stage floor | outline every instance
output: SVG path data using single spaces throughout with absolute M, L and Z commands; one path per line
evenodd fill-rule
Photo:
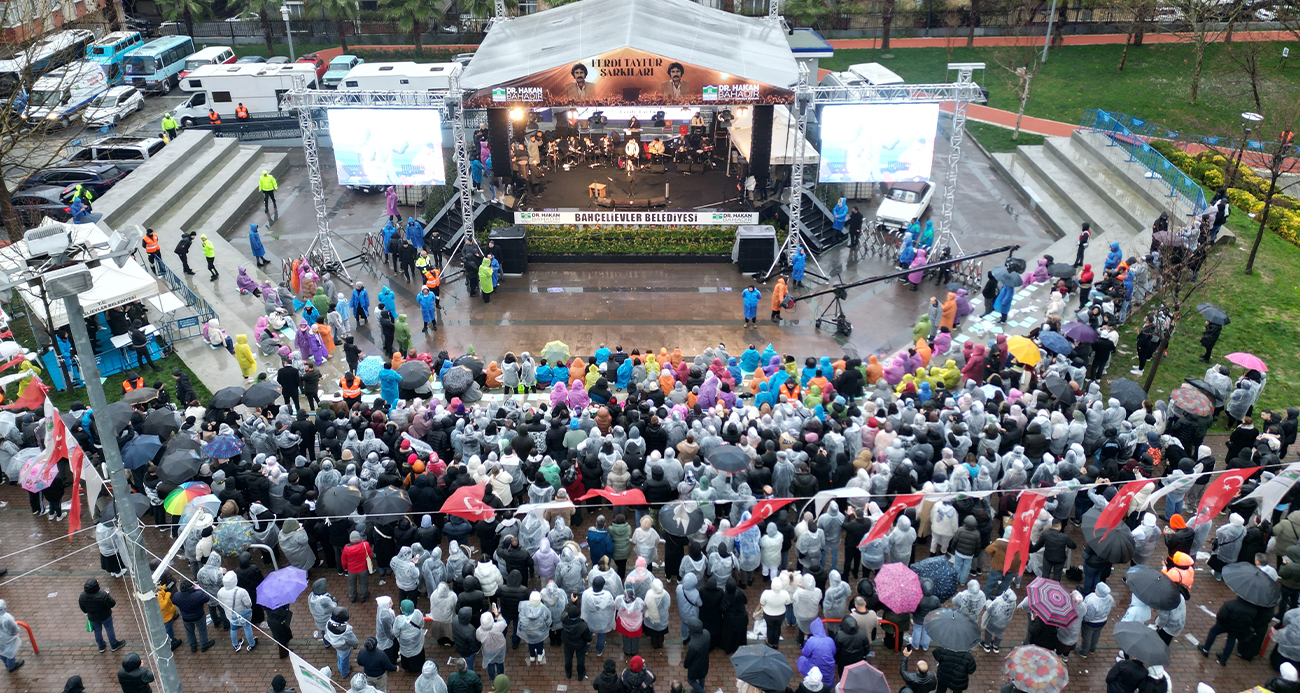
M 547 171 L 543 179 L 541 194 L 525 200 L 524 209 L 552 209 L 567 208 L 596 209 L 596 200 L 589 196 L 588 186 L 593 182 L 607 185 L 606 195 L 614 199 L 668 197 L 667 209 L 688 210 L 706 207 L 726 211 L 742 211 L 748 209 L 740 200 L 739 180 L 727 174 L 723 166 L 700 173 L 686 173 L 687 165 L 668 162 L 666 174 L 662 165 L 648 166 L 635 171 L 630 180 L 627 173 L 612 166 L 590 167 L 582 163 L 566 171 L 562 169 Z

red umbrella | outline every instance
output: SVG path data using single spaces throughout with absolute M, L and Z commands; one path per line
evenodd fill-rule
M 1028 609 L 1049 625 L 1056 627 L 1067 627 L 1080 617 L 1072 596 L 1057 581 L 1038 577 L 1028 586 Z
M 1196 416 L 1210 416 L 1213 411 L 1213 404 L 1207 395 L 1195 388 L 1188 385 L 1184 385 L 1175 389 L 1170 395 L 1170 402 L 1183 411 Z
M 1236 352 L 1225 355 L 1224 359 L 1236 365 L 1252 370 L 1258 371 L 1262 373 L 1268 370 L 1267 366 L 1263 360 L 1253 354 L 1242 352 Z
M 458 516 L 471 522 L 494 519 L 496 511 L 482 500 L 486 487 L 486 482 L 471 486 L 465 486 L 460 488 L 445 501 L 441 509 L 442 513 Z

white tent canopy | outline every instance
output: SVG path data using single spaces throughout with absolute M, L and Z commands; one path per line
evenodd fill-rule
M 798 81 L 798 67 L 782 28 L 761 18 L 749 18 L 710 8 L 688 0 L 584 0 L 494 25 L 461 76 L 461 86 L 467 89 L 483 89 L 623 48 L 631 48 L 781 88 L 790 88 Z
M 796 148 L 796 141 L 800 141 L 797 130 L 797 123 L 793 122 L 788 108 L 777 104 L 774 108 L 770 161 L 770 165 L 793 165 Z M 730 140 L 733 145 L 747 161 L 751 160 L 752 120 L 754 111 L 754 107 L 732 108 L 735 118 L 730 126 Z M 803 153 L 803 164 L 808 165 L 818 164 L 819 160 L 819 152 L 806 139 L 802 139 Z
M 155 296 L 160 293 L 158 282 L 139 262 L 132 258 L 120 269 L 113 261 L 105 261 L 90 269 L 93 287 L 79 296 L 82 309 L 88 317 L 114 307 Z M 28 256 L 26 242 L 18 241 L 0 250 L 0 271 L 11 276 L 26 268 Z M 95 224 L 68 224 L 72 243 L 107 248 L 109 237 Z M 18 291 L 34 318 L 46 323 L 45 307 L 38 289 L 21 287 Z M 54 329 L 66 325 L 68 320 L 62 300 L 50 302 L 50 316 Z

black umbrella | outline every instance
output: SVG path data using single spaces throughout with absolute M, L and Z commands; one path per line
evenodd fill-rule
M 192 450 L 181 450 L 166 455 L 159 466 L 158 475 L 161 480 L 177 484 L 183 483 L 193 478 L 198 472 L 203 462 L 199 454 Z
M 1059 376 L 1050 376 L 1044 380 L 1044 387 L 1065 406 L 1073 405 L 1076 400 L 1076 396 L 1069 383 Z
M 150 387 L 139 387 L 125 394 L 120 401 L 130 404 L 142 404 L 156 399 L 159 393 L 158 390 Z
M 1125 409 L 1127 414 L 1131 414 L 1142 407 L 1147 398 L 1147 393 L 1137 382 L 1124 378 L 1118 378 L 1111 381 L 1110 396 L 1118 400 Z
M 692 510 L 686 505 L 686 501 L 674 501 L 661 507 L 658 516 L 660 524 L 666 533 L 683 537 L 688 536 L 698 531 L 705 524 L 702 512 L 696 507 Z
M 112 494 L 99 497 L 95 504 L 99 522 L 104 522 L 115 519 L 117 515 L 117 507 Z M 129 498 L 130 502 L 138 517 L 143 517 L 151 508 L 151 504 L 147 496 L 137 493 L 130 493 Z
M 363 502 L 364 511 L 370 515 L 394 515 L 404 513 L 410 510 L 412 506 L 410 499 L 404 491 L 390 487 L 377 491 Z M 393 516 L 392 520 L 399 519 Z
M 132 405 L 120 401 L 110 404 L 102 410 L 94 413 L 94 418 L 97 426 L 106 426 L 115 435 L 123 431 L 130 426 L 134 413 Z
M 1152 608 L 1160 610 L 1169 610 L 1177 607 L 1181 594 L 1176 584 L 1154 567 L 1143 565 L 1139 565 L 1130 568 L 1127 572 L 1124 579 L 1133 595 Z
M 462 394 L 470 388 L 474 381 L 474 373 L 469 368 L 462 366 L 454 366 L 445 373 L 442 378 L 444 393 L 449 397 L 457 397 Z
M 281 393 L 278 387 L 270 383 L 265 382 L 255 384 L 248 389 L 241 397 L 241 403 L 248 407 L 259 408 L 265 407 L 271 405 L 279 399 Z
M 179 425 L 176 412 L 166 407 L 152 410 L 146 417 L 142 427 L 143 433 L 147 435 L 154 435 L 165 441 L 179 430 Z
M 1211 303 L 1206 302 L 1198 304 L 1197 310 L 1207 321 L 1224 327 L 1230 323 L 1230 318 L 1224 310 Z
M 1131 531 L 1125 523 L 1121 522 L 1107 533 L 1105 529 L 1097 530 L 1096 525 L 1102 509 L 1094 507 L 1085 513 L 1082 525 L 1083 536 L 1088 547 L 1101 558 L 1113 564 L 1128 562 L 1134 556 L 1136 543 Z
M 1155 630 L 1138 621 L 1129 620 L 1118 623 L 1113 630 L 1114 638 L 1119 645 L 1130 657 L 1139 661 L 1146 666 L 1167 665 L 1170 661 L 1168 647 Z
M 325 490 L 318 502 L 318 508 L 322 516 L 346 516 L 358 508 L 362 500 L 360 491 L 354 488 L 346 486 L 334 486 Z
M 743 471 L 748 468 L 750 461 L 748 455 L 738 447 L 730 445 L 720 445 L 707 458 L 708 463 L 720 472 L 733 473 Z
M 428 384 L 431 377 L 431 370 L 428 364 L 422 361 L 416 360 L 404 362 L 397 371 L 401 378 L 400 387 L 413 390 Z
M 1248 562 L 1235 562 L 1224 567 L 1221 573 L 1224 581 L 1234 593 L 1246 601 L 1257 606 L 1269 608 L 1276 606 L 1280 595 L 1280 589 L 1277 583 L 1258 567 Z
M 201 443 L 188 435 L 183 436 L 176 436 L 167 441 L 164 450 L 166 456 L 179 451 L 191 450 L 197 453 L 201 451 L 202 447 Z
M 944 608 L 932 612 L 924 618 L 924 630 L 936 646 L 958 651 L 969 650 L 980 642 L 980 630 L 978 625 L 968 616 L 949 608 Z
M 208 404 L 209 408 L 222 409 L 230 409 L 240 404 L 244 394 L 244 389 L 241 387 L 228 387 L 220 390 L 212 396 Z
M 1022 284 L 1022 279 L 1020 274 L 1011 271 L 1005 267 L 998 267 L 991 270 L 991 274 L 1000 285 L 1015 288 L 1019 288 Z
M 748 645 L 740 648 L 731 656 L 730 660 L 735 670 L 736 678 L 758 689 L 768 691 L 780 691 L 785 689 L 794 675 L 794 671 L 787 658 L 783 653 L 763 645 Z
M 1076 269 L 1073 265 L 1066 263 L 1054 263 L 1048 266 L 1047 270 L 1050 276 L 1062 279 L 1068 279 L 1073 277 L 1076 273 Z
M 475 356 L 471 355 L 465 355 L 452 361 L 454 366 L 464 366 L 473 372 L 474 377 L 481 375 L 484 371 L 484 364 L 482 360 Z

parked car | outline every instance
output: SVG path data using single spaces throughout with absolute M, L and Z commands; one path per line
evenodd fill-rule
M 108 163 L 113 164 L 126 171 L 131 171 L 162 151 L 167 144 L 159 137 L 110 136 L 92 143 L 74 154 L 59 166 L 66 167 L 78 167 L 93 163 Z
M 309 63 L 314 65 L 317 73 L 317 80 L 320 81 L 324 76 L 328 68 L 327 63 L 315 53 L 309 53 L 299 57 L 295 62 L 304 63 Z
M 83 122 L 90 126 L 98 126 L 116 124 L 143 107 L 144 101 L 143 95 L 132 86 L 123 86 L 114 87 L 92 100 L 82 115 Z
M 32 188 L 16 192 L 11 195 L 11 203 L 27 228 L 36 227 L 45 216 L 60 221 L 68 221 L 71 217 L 71 207 L 63 201 L 64 186 L 54 186 L 50 185 Z
M 126 176 L 128 171 L 114 164 L 106 163 L 91 163 L 86 165 L 54 167 L 41 170 L 27 176 L 18 187 L 20 191 L 43 186 L 60 186 L 68 192 L 79 184 L 90 190 L 96 196 L 101 195 Z
M 321 80 L 322 86 L 329 88 L 336 88 L 347 74 L 351 70 L 358 65 L 362 64 L 365 60 L 353 55 L 344 54 L 335 57 L 330 62 L 327 70 Z
M 928 209 L 934 188 L 931 182 L 901 182 L 890 185 L 887 193 L 876 213 L 877 221 L 888 228 L 906 229 L 914 219 L 920 219 Z
M 1271 9 L 1265 8 L 1259 8 L 1254 11 L 1253 15 L 1256 20 L 1262 22 L 1271 22 L 1277 20 L 1277 13 Z
M 290 62 L 289 58 L 285 56 L 274 56 L 267 59 L 266 62 L 269 64 L 286 64 Z M 319 74 L 318 77 L 319 80 Z
M 244 56 L 237 59 L 236 63 L 241 64 L 264 63 L 268 62 L 266 58 L 262 56 Z

